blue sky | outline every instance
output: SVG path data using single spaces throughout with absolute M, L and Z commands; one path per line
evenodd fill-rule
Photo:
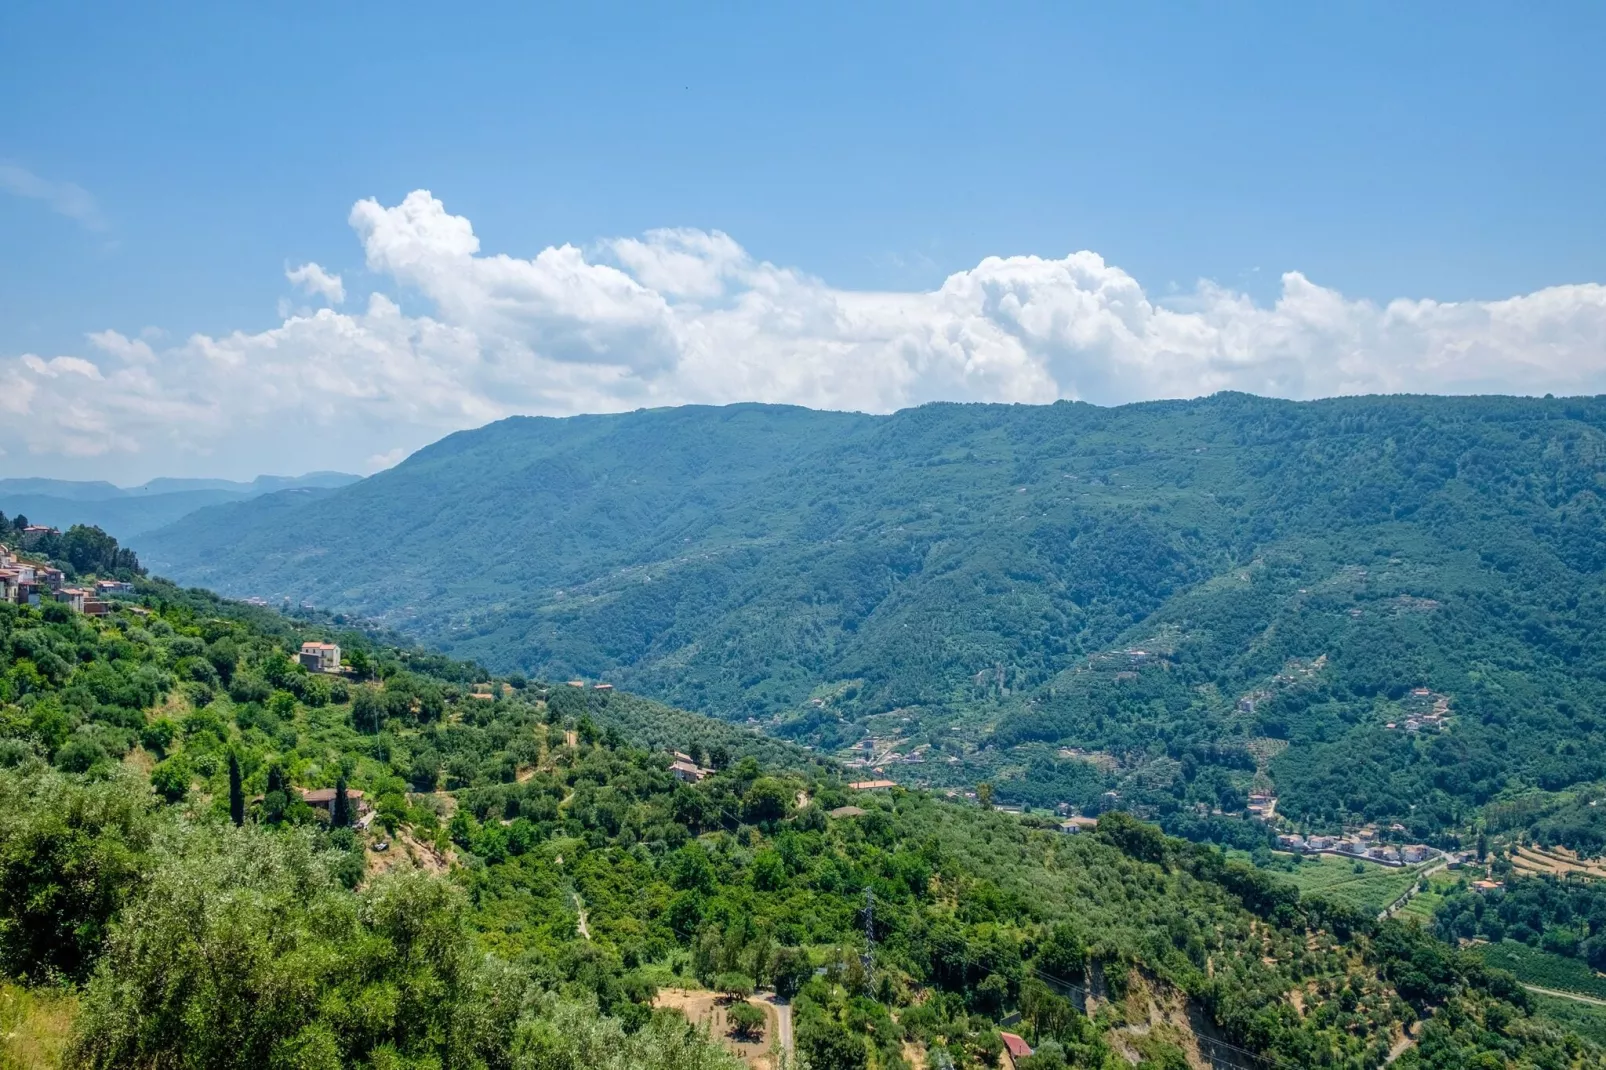
M 361 198 L 389 208 L 426 189 L 479 234 L 484 253 L 527 259 L 568 242 L 584 248 L 666 227 L 728 234 L 754 263 L 776 265 L 843 291 L 925 292 L 993 257 L 1096 252 L 1155 300 L 1196 301 L 1201 278 L 1269 307 L 1285 294 L 1285 271 L 1356 301 L 1490 301 L 1606 279 L 1606 64 L 1598 62 L 1606 14 L 1601 4 L 1283 5 L 733 5 L 703 8 L 362 5 L 48 4 L 12 1 L 0 11 L 0 356 L 107 360 L 85 337 L 108 329 L 162 351 L 197 332 L 216 337 L 275 329 L 300 299 L 284 270 L 311 261 L 344 278 L 345 312 L 379 290 L 409 315 L 480 331 L 443 310 L 441 291 L 376 267 L 346 219 Z M 135 474 L 175 463 L 233 475 L 287 456 L 265 437 L 162 447 L 131 423 L 120 444 L 0 438 L 0 470 Z M 1007 389 L 886 392 L 754 389 L 759 398 L 874 408 L 943 395 L 1040 400 L 1019 383 Z M 546 411 L 713 397 L 704 389 L 555 395 L 545 385 L 516 407 Z M 342 458 L 349 467 L 411 448 L 453 424 L 497 413 L 469 409 L 386 443 L 370 435 Z M 1058 393 L 1111 401 L 1192 390 L 1193 378 L 1129 391 L 1073 387 L 1057 372 Z M 1482 371 L 1445 388 L 1506 385 Z M 541 359 L 539 340 L 515 339 Z

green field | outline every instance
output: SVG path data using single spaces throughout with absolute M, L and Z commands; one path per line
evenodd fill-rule
M 1461 883 L 1461 879 L 1441 870 L 1429 878 L 1429 887 L 1412 898 L 1398 913 L 1399 917 L 1416 919 L 1425 924 L 1431 924 L 1434 913 L 1449 893 L 1454 892 Z
M 1597 974 L 1582 961 L 1545 952 L 1508 939 L 1499 943 L 1478 946 L 1477 952 L 1487 965 L 1509 971 L 1522 982 L 1552 989 L 1575 992 L 1606 1000 L 1606 978 Z
M 1399 896 L 1418 877 L 1416 868 L 1398 869 L 1326 855 L 1321 855 L 1307 860 L 1292 872 L 1280 875 L 1296 884 L 1302 894 L 1319 893 L 1335 896 L 1366 910 L 1380 911 Z M 1354 872 L 1358 863 L 1363 868 L 1361 873 Z
M 1600 1007 L 1569 999 L 1534 993 L 1533 998 L 1541 1014 L 1568 1029 L 1598 1044 L 1606 1044 L 1606 1007 Z

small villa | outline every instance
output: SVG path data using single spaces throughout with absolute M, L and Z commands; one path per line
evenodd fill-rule
M 711 770 L 699 767 L 688 760 L 677 760 L 670 765 L 669 770 L 676 778 L 686 783 L 696 783 L 710 775 Z
M 341 650 L 338 645 L 331 643 L 308 641 L 302 644 L 298 657 L 298 662 L 310 672 L 339 673 L 341 668 Z

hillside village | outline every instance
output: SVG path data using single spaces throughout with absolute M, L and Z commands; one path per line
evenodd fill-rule
M 46 563 L 21 557 L 8 546 L 0 543 L 0 602 L 37 606 L 47 601 L 55 601 L 66 605 L 74 611 L 92 616 L 104 616 L 110 611 L 109 598 L 133 592 L 133 584 L 117 579 L 98 579 L 89 586 L 68 586 L 64 571 Z M 26 534 L 60 534 L 53 529 L 30 526 L 24 529 Z

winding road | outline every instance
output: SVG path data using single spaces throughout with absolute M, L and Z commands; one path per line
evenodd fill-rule
M 795 1056 L 792 1025 L 792 1011 L 789 1002 L 782 1002 L 776 997 L 769 997 L 768 1001 L 774 1007 L 777 1017 L 776 1036 L 781 1048 L 787 1055 L 790 1061 Z

